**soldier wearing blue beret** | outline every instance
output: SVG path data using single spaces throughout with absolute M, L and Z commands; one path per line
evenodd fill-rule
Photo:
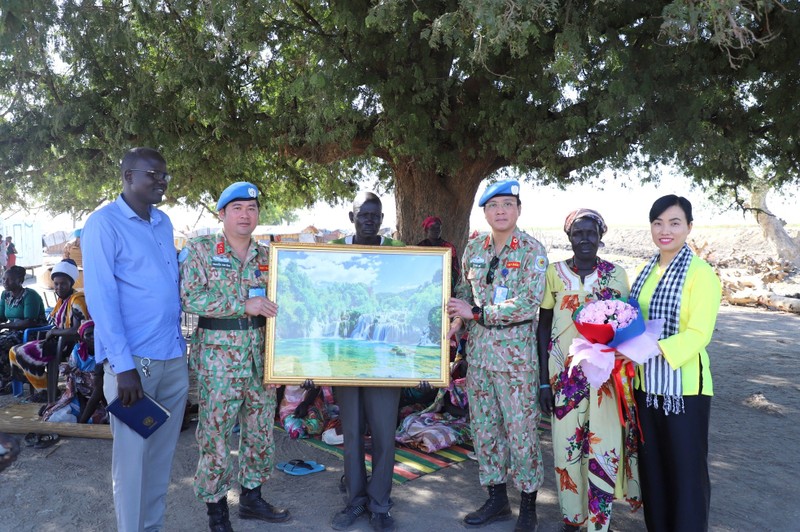
M 446 308 L 452 321 L 448 336 L 459 338 L 465 327 L 469 333 L 467 348 L 470 366 L 466 383 L 475 451 L 479 466 L 479 482 L 488 489 L 489 498 L 479 509 L 466 515 L 462 521 L 470 528 L 509 518 L 512 514 L 505 484 L 510 481 L 521 493 L 521 504 L 515 531 L 535 531 L 537 526 L 536 497 L 543 478 L 542 458 L 537 427 L 540 414 L 537 401 L 538 375 L 535 336 L 539 307 L 544 293 L 547 258 L 543 245 L 519 229 L 517 223 L 521 210 L 518 181 L 506 180 L 488 186 L 478 202 L 492 231 L 469 240 L 462 257 L 462 276 Z
M 256 186 L 247 182 L 236 182 L 226 188 L 219 197 L 216 207 L 217 211 L 221 211 L 223 209 L 231 202 L 237 200 L 256 200 L 256 205 L 258 205 L 258 199 L 259 192 Z
M 282 523 L 290 518 L 288 510 L 274 506 L 262 499 L 261 488 L 272 472 L 274 452 L 273 429 L 276 406 L 276 389 L 264 385 L 264 348 L 266 319 L 277 316 L 277 305 L 265 296 L 268 275 L 268 250 L 252 237 L 259 216 L 258 189 L 252 183 L 238 182 L 226 187 L 216 204 L 224 229 L 219 233 L 190 239 L 179 257 L 181 276 L 180 292 L 184 310 L 199 316 L 190 351 L 190 365 L 197 375 L 199 402 L 197 441 L 200 455 L 193 485 L 196 496 L 206 504 L 210 531 L 231 531 L 227 494 L 233 483 L 234 472 L 228 437 L 238 419 L 240 426 L 238 473 L 235 478 L 241 486 L 238 511 L 240 518 Z

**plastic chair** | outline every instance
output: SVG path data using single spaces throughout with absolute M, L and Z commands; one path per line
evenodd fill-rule
M 22 342 L 25 343 L 31 340 L 40 338 L 42 333 L 54 327 L 50 324 L 42 326 L 29 328 L 24 330 L 23 333 Z M 24 386 L 25 382 L 13 378 L 13 371 L 12 374 L 12 391 L 14 397 L 22 397 L 24 392 Z
M 59 336 L 56 349 L 56 355 L 48 363 L 46 367 L 47 377 L 47 393 L 48 403 L 54 403 L 56 399 L 58 385 L 59 371 L 59 366 L 62 360 L 66 346 L 63 338 Z M 53 328 L 53 324 L 25 329 L 23 333 L 23 343 L 33 340 L 42 338 L 43 333 Z M 24 383 L 16 380 L 12 380 L 12 389 L 15 397 L 21 397 L 23 394 L 23 389 Z

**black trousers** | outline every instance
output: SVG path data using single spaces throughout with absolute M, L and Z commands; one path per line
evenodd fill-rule
M 395 450 L 395 434 L 401 388 L 363 387 L 335 387 L 334 392 L 339 409 L 344 439 L 344 468 L 348 502 L 350 506 L 365 505 L 371 512 L 384 513 L 388 512 L 392 505 L 390 497 L 392 486 Z M 368 483 L 366 474 L 364 437 L 368 424 L 372 438 L 372 475 Z
M 704 532 L 708 530 L 708 519 L 710 503 L 710 483 L 708 469 L 708 438 L 711 396 L 684 396 L 685 413 L 666 415 L 660 403 L 658 409 L 646 406 L 646 394 L 636 389 L 635 394 L 644 441 L 639 450 L 639 469 L 646 526 L 649 532 Z

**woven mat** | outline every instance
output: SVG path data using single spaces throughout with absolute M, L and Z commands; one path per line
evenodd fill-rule
M 401 484 L 420 477 L 426 474 L 437 471 L 468 459 L 468 454 L 475 450 L 470 443 L 459 444 L 433 453 L 428 453 L 407 447 L 396 443 L 393 477 L 393 483 Z M 309 438 L 300 440 L 312 446 L 329 453 L 343 460 L 343 445 L 335 446 L 329 445 L 318 439 Z M 372 459 L 371 454 L 365 453 L 365 463 L 367 471 L 372 471 Z M 540 421 L 539 431 L 550 430 L 550 419 Z M 277 424 L 276 429 L 283 430 Z
M 394 483 L 401 484 L 468 459 L 467 454 L 473 451 L 473 447 L 469 443 L 450 447 L 434 453 L 428 453 L 398 445 L 395 450 L 395 460 L 393 478 Z M 343 446 L 332 446 L 316 439 L 311 438 L 300 440 L 310 445 L 343 459 Z M 372 470 L 372 455 L 365 452 L 365 462 L 368 473 Z
M 43 422 L 37 413 L 42 405 L 38 403 L 17 403 L 0 407 L 0 432 L 22 434 L 33 432 L 39 434 L 56 433 L 62 436 L 69 436 L 91 438 L 112 439 L 110 425 L 101 425 L 70 423 Z

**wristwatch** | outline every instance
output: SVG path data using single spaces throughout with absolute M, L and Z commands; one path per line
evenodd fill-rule
M 481 307 L 477 306 L 473 306 L 471 310 L 472 310 L 473 318 L 476 322 L 481 322 L 481 321 L 483 314 L 483 310 Z

